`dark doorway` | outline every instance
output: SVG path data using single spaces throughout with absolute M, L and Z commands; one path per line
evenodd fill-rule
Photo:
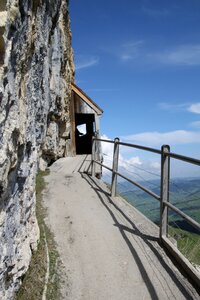
M 75 116 L 75 129 L 76 149 L 76 154 L 91 154 L 92 152 L 92 138 L 94 135 L 95 130 L 94 129 L 94 123 L 95 119 L 94 114 L 80 114 L 76 113 Z

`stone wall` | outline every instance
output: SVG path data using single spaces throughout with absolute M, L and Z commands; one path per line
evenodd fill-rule
M 59 158 L 70 154 L 70 126 L 69 113 L 71 90 L 70 83 L 73 79 L 74 68 L 73 63 L 73 56 L 71 48 L 71 37 L 68 13 L 68 0 L 7 0 L 7 21 L 4 34 L 5 48 L 3 71 L 3 76 L 0 82 L 0 242 L 0 299 L 13 299 L 13 295 L 20 285 L 22 275 L 26 272 L 31 258 L 32 250 L 36 248 L 39 235 L 37 221 L 35 215 L 35 179 L 39 164 L 43 166 Z

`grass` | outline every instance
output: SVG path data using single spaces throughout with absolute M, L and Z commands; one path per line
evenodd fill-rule
M 189 232 L 178 228 L 175 228 L 171 226 L 169 226 L 169 236 L 173 237 L 175 239 L 177 243 L 177 247 L 182 254 L 193 264 L 198 265 L 200 265 L 200 237 L 198 234 L 192 233 Z
M 48 172 L 42 172 L 40 171 L 37 176 L 36 181 L 36 214 L 40 231 L 40 240 L 38 244 L 38 249 L 33 253 L 30 265 L 28 270 L 23 279 L 22 285 L 17 295 L 16 300 L 41 300 L 43 294 L 45 283 L 45 279 L 48 265 L 47 262 L 47 248 L 48 246 L 49 262 L 49 276 L 48 280 L 47 287 L 46 299 L 51 300 L 60 299 L 60 284 L 58 270 L 58 265 L 59 257 L 53 235 L 45 223 L 44 219 L 45 219 L 46 212 L 42 204 L 42 192 L 45 186 L 44 176 L 48 175 Z

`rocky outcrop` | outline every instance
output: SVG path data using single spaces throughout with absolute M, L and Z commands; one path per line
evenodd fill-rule
M 69 154 L 70 144 L 70 126 L 69 113 L 71 90 L 70 84 L 73 79 L 73 57 L 71 47 L 71 38 L 68 11 L 68 0 L 7 0 L 7 21 L 4 34 L 5 48 L 3 71 L 3 75 L 0 85 L 0 242 L 0 299 L 13 299 L 14 292 L 18 289 L 22 276 L 26 271 L 30 261 L 32 250 L 36 248 L 39 234 L 35 213 L 35 179 L 39 164 L 45 166 L 58 158 Z
M 5 30 L 5 28 L 7 17 L 6 4 L 6 0 L 1 0 L 0 5 L 0 81 L 2 77 L 3 63 L 5 48 L 3 35 Z

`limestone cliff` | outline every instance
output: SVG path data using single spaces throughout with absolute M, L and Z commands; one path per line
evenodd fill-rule
M 30 261 L 32 250 L 36 247 L 39 234 L 35 213 L 35 179 L 38 168 L 39 162 L 43 164 L 50 163 L 58 158 L 69 154 L 70 138 L 70 122 L 69 118 L 70 96 L 71 92 L 70 83 L 73 79 L 73 57 L 71 47 L 71 38 L 68 11 L 68 0 L 7 0 L 7 20 L 4 33 L 5 49 L 2 79 L 0 83 L 0 242 L 0 299 L 13 299 L 14 292 L 19 286 L 22 276 L 26 271 Z

